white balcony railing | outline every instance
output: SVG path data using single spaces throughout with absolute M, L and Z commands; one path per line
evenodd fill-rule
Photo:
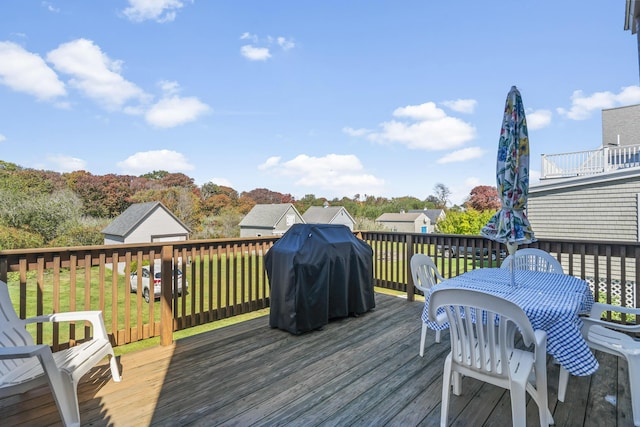
M 547 154 L 542 154 L 542 164 L 541 179 L 558 178 L 592 175 L 598 174 L 625 168 L 640 167 L 640 145 L 605 147 L 599 149 L 569 153 L 553 154 L 549 155 Z

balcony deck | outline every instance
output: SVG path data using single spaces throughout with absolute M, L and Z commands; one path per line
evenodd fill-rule
M 123 382 L 111 382 L 107 365 L 101 365 L 84 378 L 79 387 L 81 418 L 83 425 L 105 426 L 156 425 L 176 426 L 249 425 L 311 425 L 422 426 L 439 425 L 442 365 L 449 348 L 447 332 L 443 332 L 443 342 L 435 345 L 433 332 L 428 333 L 424 359 L 418 356 L 422 303 L 376 293 L 376 309 L 359 317 L 333 321 L 322 330 L 296 336 L 268 326 L 268 318 L 262 317 L 176 341 L 172 346 L 151 348 L 122 356 Z M 549 401 L 557 426 L 624 426 L 632 424 L 626 363 L 608 355 L 598 353 L 602 368 L 591 377 L 571 377 L 565 404 L 556 400 L 558 367 L 549 361 Z M 463 383 L 463 396 L 452 396 L 450 423 L 454 425 L 504 425 L 511 422 L 509 394 L 502 389 L 467 378 Z M 0 400 L 0 415 L 3 425 L 60 425 L 60 420 L 49 390 L 43 387 L 29 393 Z M 538 425 L 536 403 L 528 403 L 528 425 Z M 618 408 L 606 401 L 605 396 L 617 396 Z

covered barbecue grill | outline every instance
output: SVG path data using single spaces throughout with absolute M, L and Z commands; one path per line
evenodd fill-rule
M 374 308 L 375 304 L 373 284 L 373 250 L 367 243 L 355 237 L 350 229 L 343 225 L 313 224 L 294 224 L 274 245 L 265 256 L 264 262 L 270 285 L 270 327 L 279 328 L 297 334 L 321 328 L 328 323 L 330 319 L 362 314 Z

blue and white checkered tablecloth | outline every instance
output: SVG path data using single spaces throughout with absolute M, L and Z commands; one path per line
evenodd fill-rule
M 515 271 L 515 287 L 510 285 L 510 269 L 494 268 L 480 268 L 444 281 L 432 289 L 436 289 L 440 286 L 458 286 L 499 296 L 513 302 L 522 308 L 530 320 L 534 330 L 544 330 L 547 334 L 547 352 L 555 358 L 570 373 L 580 376 L 593 374 L 598 368 L 599 364 L 581 334 L 582 321 L 578 315 L 588 313 L 594 302 L 593 296 L 586 281 L 569 275 L 520 270 Z M 427 294 L 422 319 L 430 329 L 443 330 L 448 328 L 448 324 L 439 325 L 437 322 L 428 322 L 428 310 L 429 296 Z

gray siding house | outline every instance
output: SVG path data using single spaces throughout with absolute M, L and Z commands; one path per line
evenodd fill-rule
M 403 212 L 399 213 L 384 213 L 376 219 L 376 223 L 391 231 L 414 233 L 427 233 L 431 225 L 430 219 L 422 212 L 418 212 L 408 213 Z
M 190 229 L 160 202 L 147 202 L 132 205 L 102 230 L 104 237 L 104 244 L 143 243 L 188 240 Z
M 640 104 L 602 110 L 602 145 L 599 149 L 580 152 L 544 155 L 541 183 L 530 185 L 527 214 L 537 238 L 544 238 L 640 242 L 638 215 L 640 187 Z M 555 166 L 545 168 L 549 163 Z
M 284 234 L 293 224 L 300 223 L 306 223 L 293 204 L 261 204 L 255 205 L 251 211 L 240 221 L 240 237 L 271 236 L 278 236 Z
M 639 242 L 638 231 L 638 212 L 640 189 L 640 168 L 628 168 L 601 174 L 558 180 L 548 180 L 529 188 L 528 217 L 537 238 L 565 238 L 571 240 L 593 240 Z
M 310 206 L 302 216 L 304 220 L 307 224 L 339 224 L 347 226 L 351 230 L 353 230 L 355 225 L 355 221 L 345 208 L 340 206 Z

